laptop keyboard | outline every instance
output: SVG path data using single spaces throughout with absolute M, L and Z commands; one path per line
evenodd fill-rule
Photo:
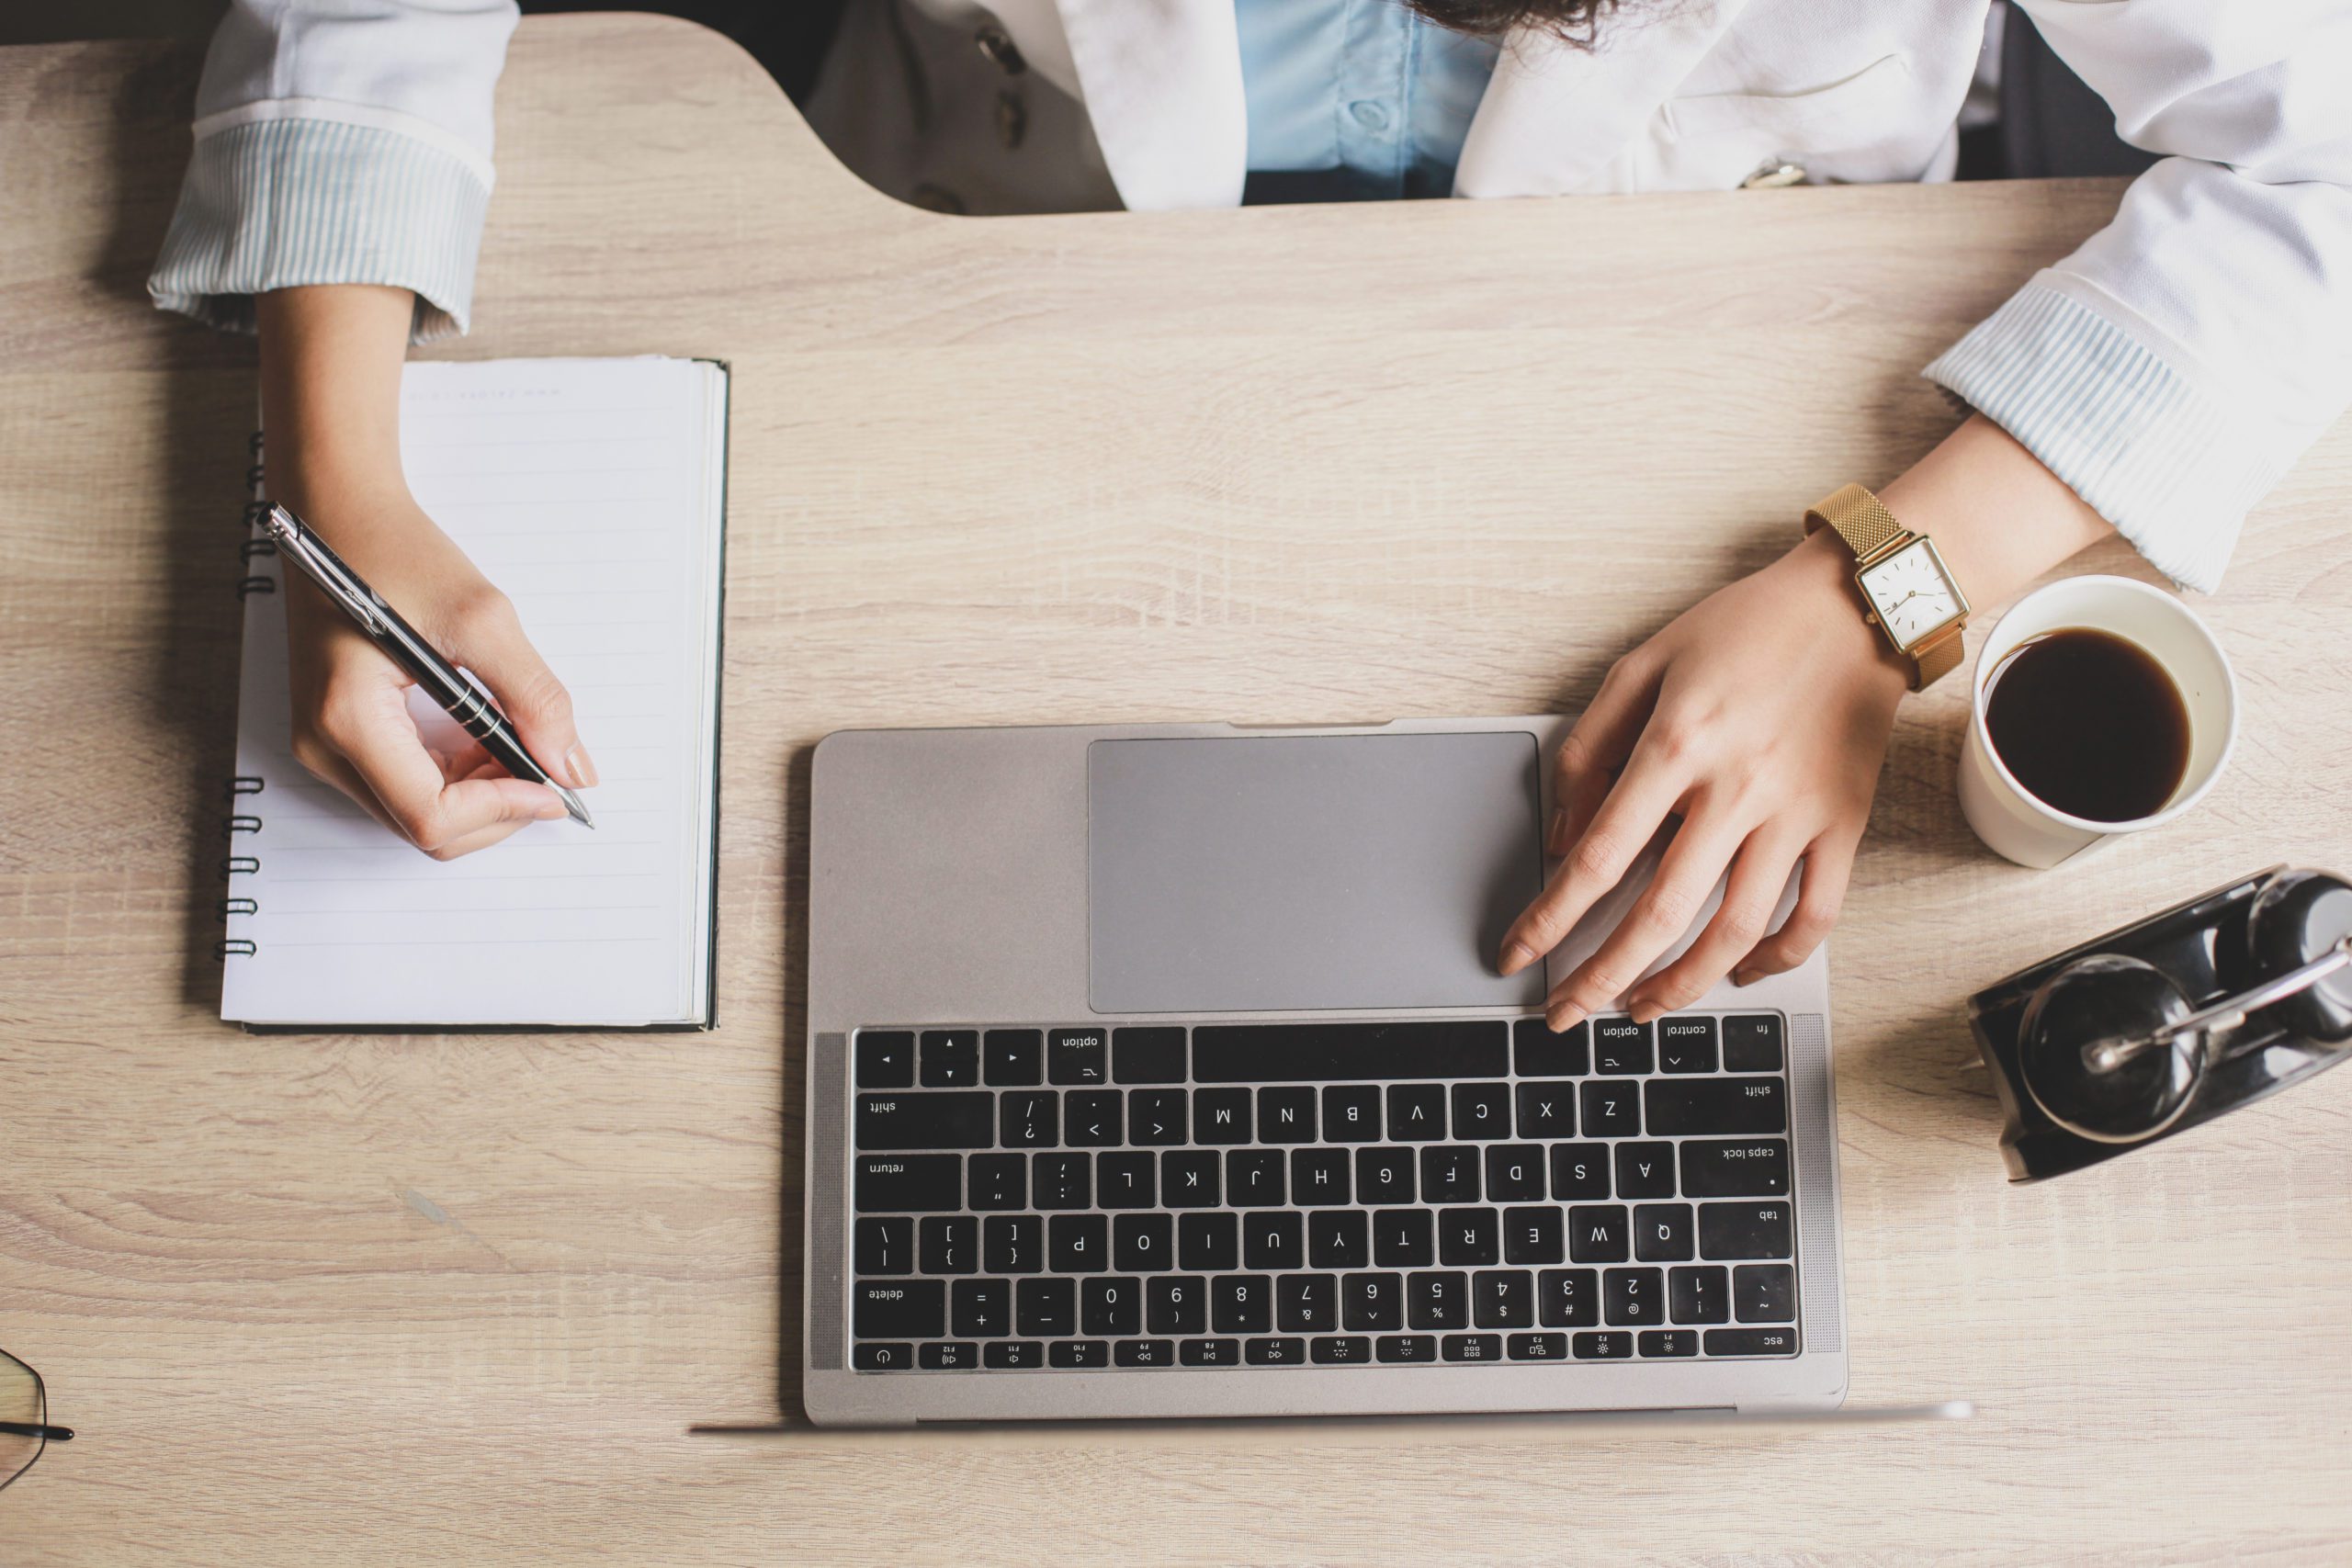
M 1607 1016 L 1555 1034 L 1541 1019 L 1042 1028 L 862 1029 L 854 1039 L 852 1367 L 868 1372 L 1468 1364 L 1785 1357 L 1798 1353 L 1797 1297 L 1783 1021 L 1779 1014 L 1680 1014 L 1645 1024 Z

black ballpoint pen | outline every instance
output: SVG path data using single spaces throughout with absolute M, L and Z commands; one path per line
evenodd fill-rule
M 337 557 L 325 542 L 283 505 L 270 506 L 265 529 L 281 557 L 292 560 L 390 658 L 416 681 L 421 687 L 514 777 L 554 789 L 571 818 L 591 829 L 595 825 L 581 800 L 534 760 L 487 693 L 436 651 L 383 598 Z

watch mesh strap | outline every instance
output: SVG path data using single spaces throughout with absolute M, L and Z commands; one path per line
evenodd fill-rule
M 1922 690 L 1957 667 L 1963 657 L 1963 639 L 1961 627 L 1956 625 L 1950 627 L 1933 642 L 1917 648 L 1914 656 L 1916 670 L 1912 690 Z
M 1825 525 L 1832 527 L 1851 549 L 1858 562 L 1867 561 L 1873 553 L 1905 531 L 1873 492 L 1858 484 L 1847 484 L 1825 499 L 1805 513 L 1805 532 L 1809 535 Z

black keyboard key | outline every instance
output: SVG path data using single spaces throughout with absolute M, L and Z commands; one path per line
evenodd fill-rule
M 1242 1217 L 1243 1247 L 1243 1266 L 1252 1269 L 1274 1270 L 1304 1268 L 1303 1218 L 1297 1212 L 1250 1213 Z
M 1076 1281 L 1066 1278 L 1038 1277 L 1020 1280 L 1015 1285 L 1015 1317 L 1017 1332 L 1024 1337 L 1044 1338 L 1071 1336 L 1077 1331 L 1075 1310 Z
M 914 1081 L 914 1037 L 910 1032 L 860 1031 L 857 1036 L 855 1056 L 856 1088 L 876 1089 L 910 1088 Z
M 983 1347 L 983 1364 L 989 1370 L 1037 1370 L 1045 1364 L 1044 1346 L 1040 1342 L 1026 1340 L 998 1340 Z
M 1043 1218 L 1034 1214 L 989 1214 L 983 1223 L 983 1265 L 993 1274 L 1034 1274 L 1044 1267 L 1045 1233 Z
M 1782 1139 L 1743 1139 L 1739 1140 L 1690 1140 L 1679 1145 L 1682 1193 L 1698 1198 L 1745 1196 L 1786 1196 L 1790 1190 L 1789 1145 Z
M 1068 1145 L 1080 1147 L 1102 1147 L 1123 1144 L 1122 1105 L 1124 1097 L 1118 1090 L 1072 1090 L 1064 1097 L 1064 1141 Z
M 1385 1090 L 1387 1138 L 1397 1143 L 1440 1141 L 1446 1135 L 1446 1087 L 1441 1084 L 1394 1084 Z
M 1550 1078 L 1581 1077 L 1589 1072 L 1589 1025 L 1581 1021 L 1566 1032 L 1554 1032 L 1542 1017 L 1519 1020 L 1514 1028 L 1516 1071 L 1521 1078 Z
M 1786 1258 L 1792 1256 L 1791 1206 L 1785 1200 L 1766 1201 L 1706 1203 L 1699 1206 L 1700 1255 L 1707 1259 Z
M 1499 1229 L 1495 1210 L 1483 1208 L 1456 1208 L 1441 1211 L 1437 1224 L 1441 1262 L 1450 1267 L 1491 1267 L 1499 1261 Z
M 1360 1201 L 1369 1203 L 1406 1203 L 1415 1201 L 1417 1190 L 1413 1155 L 1410 1150 L 1391 1146 L 1363 1148 L 1356 1151 L 1356 1184 Z
M 1188 1115 L 1188 1094 L 1183 1089 L 1134 1089 L 1128 1093 L 1128 1139 L 1131 1144 L 1143 1146 L 1160 1146 L 1184 1144 L 1187 1139 Z
M 1628 1017 L 1619 1016 L 1591 1020 L 1594 1070 L 1600 1075 L 1645 1075 L 1655 1071 L 1655 1025 L 1640 1023 Z
M 1777 1077 L 1752 1077 L 1652 1081 L 1645 1086 L 1645 1112 L 1649 1131 L 1657 1135 L 1781 1134 L 1787 1129 L 1784 1081 Z
M 1186 1077 L 1186 1034 L 1182 1027 L 1153 1026 L 1115 1028 L 1111 1040 L 1114 1080 L 1122 1084 L 1171 1084 L 1182 1082 Z
M 1577 1359 L 1631 1359 L 1634 1348 L 1634 1337 L 1631 1333 L 1604 1331 L 1576 1334 L 1572 1339 L 1573 1353 Z
M 1052 1148 L 1059 1143 L 1059 1093 L 1050 1089 L 1022 1089 L 1003 1092 L 999 1098 L 1000 1141 L 1007 1148 Z
M 1323 1334 L 1340 1328 L 1338 1282 L 1331 1274 L 1285 1274 L 1276 1280 L 1276 1323 L 1283 1334 Z
M 984 1082 L 995 1087 L 1020 1087 L 1038 1084 L 1042 1078 L 1043 1033 L 1036 1030 L 990 1030 L 983 1036 Z
M 1659 1071 L 1669 1074 L 1713 1073 L 1717 1067 L 1716 1021 L 1711 1017 L 1670 1017 L 1658 1021 L 1657 1027 Z
M 1250 1335 L 1270 1333 L 1272 1326 L 1272 1280 L 1260 1275 L 1227 1275 L 1208 1281 L 1213 1330 L 1219 1335 Z
M 921 1037 L 921 1081 L 926 1089 L 960 1089 L 977 1087 L 980 1080 L 980 1037 L 976 1030 L 925 1031 Z
M 967 1279 L 953 1282 L 953 1331 L 957 1337 L 967 1339 L 1001 1337 L 1012 1332 L 1012 1282 L 995 1279 Z
M 1316 1090 L 1312 1086 L 1286 1086 L 1260 1089 L 1257 1109 L 1259 1136 L 1262 1143 L 1284 1145 L 1313 1143 L 1317 1137 Z
M 872 1150 L 953 1150 L 990 1147 L 994 1141 L 994 1094 L 985 1090 L 929 1092 L 860 1093 L 855 1112 L 855 1141 L 857 1148 Z
M 1102 1272 L 1109 1265 L 1108 1220 L 1102 1214 L 1053 1214 L 1048 1224 L 1048 1266 L 1054 1272 L 1070 1274 Z
M 949 1340 L 926 1343 L 920 1347 L 918 1352 L 919 1364 L 926 1371 L 970 1371 L 980 1365 L 979 1346 L 971 1342 Z
M 1608 1262 L 1627 1260 L 1631 1253 L 1627 1209 L 1621 1206 L 1578 1206 L 1569 1209 L 1567 1218 L 1571 1258 L 1578 1262 Z
M 1796 1355 L 1798 1348 L 1797 1333 L 1794 1327 L 1770 1327 L 1767 1328 L 1719 1328 L 1706 1330 L 1703 1336 L 1704 1352 L 1710 1357 L 1785 1357 Z
M 1254 1338 L 1246 1342 L 1244 1348 L 1245 1360 L 1248 1364 L 1286 1366 L 1306 1364 L 1306 1341 L 1297 1337 L 1282 1337 Z
M 1554 1332 L 1529 1332 L 1510 1335 L 1507 1339 L 1507 1352 L 1513 1360 L 1559 1360 L 1568 1359 L 1568 1343 L 1566 1335 Z
M 1143 1286 L 1136 1280 L 1113 1277 L 1097 1277 L 1081 1280 L 1080 1290 L 1081 1332 L 1088 1336 L 1112 1337 L 1136 1334 L 1142 1331 Z
M 1383 1363 L 1415 1364 L 1433 1363 L 1438 1359 L 1437 1338 L 1432 1335 L 1394 1335 L 1378 1339 L 1375 1348 L 1376 1358 Z
M 1347 1365 L 1368 1364 L 1373 1360 L 1373 1341 L 1366 1336 L 1324 1336 L 1309 1341 L 1311 1359 L 1317 1365 Z
M 1351 1201 L 1351 1163 L 1346 1151 L 1315 1148 L 1294 1150 L 1291 1155 L 1291 1179 L 1292 1201 L 1303 1205 L 1325 1205 L 1344 1204 Z
M 1486 1152 L 1487 1199 L 1497 1201 L 1521 1201 L 1544 1198 L 1545 1190 L 1545 1161 L 1544 1150 L 1534 1145 L 1503 1145 L 1489 1146 Z
M 1250 1024 L 1196 1027 L 1193 1032 L 1194 1078 L 1203 1083 L 1323 1082 L 1498 1077 L 1509 1072 L 1506 1028 L 1498 1020 L 1368 1023 Z
M 1474 1201 L 1480 1197 L 1479 1156 L 1475 1148 L 1463 1145 L 1430 1145 L 1419 1150 L 1422 1201 L 1434 1203 Z
M 969 1216 L 930 1216 L 921 1222 L 921 1251 L 922 1272 L 932 1275 L 974 1274 L 979 1264 L 979 1220 Z
M 1538 1319 L 1546 1327 L 1585 1327 L 1598 1325 L 1600 1320 L 1600 1286 L 1597 1269 L 1548 1269 L 1539 1272 L 1537 1282 Z
M 1461 1139 L 1491 1140 L 1511 1136 L 1511 1091 L 1509 1084 L 1498 1083 L 1459 1083 L 1451 1087 L 1453 1136 Z
M 1174 1217 L 1165 1213 L 1121 1213 L 1113 1219 L 1113 1265 L 1123 1272 L 1138 1273 L 1157 1272 L 1174 1268 Z
M 1376 1141 L 1383 1137 L 1380 1110 L 1381 1089 L 1373 1085 L 1334 1085 L 1322 1089 L 1323 1137 L 1327 1142 L 1351 1143 Z
M 1342 1324 L 1350 1331 L 1379 1333 L 1396 1331 L 1404 1326 L 1404 1288 L 1402 1276 L 1395 1273 L 1362 1272 L 1341 1276 L 1340 1292 Z
M 1247 1144 L 1251 1141 L 1250 1092 L 1245 1089 L 1201 1089 L 1193 1094 L 1193 1136 L 1195 1143 L 1216 1145 Z
M 914 1365 L 912 1347 L 904 1342 L 860 1344 L 854 1349 L 853 1369 L 863 1371 L 882 1371 L 904 1370 Z
M 1220 1201 L 1220 1156 L 1213 1151 L 1176 1150 L 1161 1155 L 1162 1205 L 1170 1208 L 1216 1207 Z
M 1433 1214 L 1426 1209 L 1377 1210 L 1372 1217 L 1374 1263 L 1383 1269 L 1427 1267 L 1434 1261 Z
M 1048 1347 L 1048 1364 L 1057 1369 L 1072 1370 L 1093 1370 L 1106 1368 L 1110 1365 L 1110 1348 L 1107 1342 L 1091 1339 L 1057 1341 Z
M 1642 1357 L 1654 1359 L 1696 1357 L 1699 1348 L 1699 1336 L 1696 1330 L 1646 1330 L 1638 1336 L 1638 1348 Z
M 860 1281 L 853 1297 L 854 1332 L 857 1339 L 910 1339 L 944 1337 L 946 1334 L 946 1283 L 935 1280 L 908 1280 L 888 1281 Z
M 1618 1145 L 1615 1149 L 1616 1195 L 1627 1199 L 1672 1197 L 1675 1193 L 1675 1145 L 1662 1142 L 1634 1142 Z
M 1552 1197 L 1563 1201 L 1608 1198 L 1611 1194 L 1611 1158 L 1608 1145 L 1595 1144 L 1555 1145 L 1551 1151 Z
M 1278 1205 L 1284 1201 L 1284 1156 L 1279 1149 L 1238 1149 L 1227 1152 L 1226 1178 L 1227 1201 L 1234 1207 L 1260 1207 Z
M 1182 1365 L 1193 1367 L 1227 1367 L 1238 1364 L 1240 1359 L 1240 1348 L 1238 1340 L 1227 1338 L 1186 1340 L 1180 1347 L 1180 1359 Z
M 1606 1269 L 1603 1278 L 1603 1303 L 1606 1321 L 1612 1325 L 1658 1325 L 1666 1321 L 1666 1290 L 1661 1269 L 1634 1268 Z
M 1032 1170 L 1033 1207 L 1042 1210 L 1073 1210 L 1091 1207 L 1091 1156 L 1082 1153 L 1057 1153 L 1034 1155 Z
M 1469 1303 L 1466 1274 L 1454 1271 L 1428 1271 L 1408 1275 L 1406 1283 L 1408 1318 L 1414 1329 L 1461 1329 L 1469 1326 Z
M 1147 1331 L 1159 1337 L 1205 1334 L 1208 1325 L 1209 1281 L 1183 1276 L 1159 1276 L 1145 1281 Z
M 1204 1273 L 1230 1270 L 1239 1267 L 1238 1216 L 1229 1212 L 1188 1213 L 1178 1216 L 1178 1266 L 1188 1272 Z
M 1096 1156 L 1095 1168 L 1098 1206 L 1114 1210 L 1148 1209 L 1156 1205 L 1158 1159 L 1151 1152 L 1139 1150 L 1118 1150 Z
M 1728 1271 L 1718 1265 L 1675 1268 L 1668 1271 L 1669 1313 L 1673 1321 L 1682 1324 L 1721 1324 L 1730 1320 Z
M 1724 1070 L 1734 1073 L 1780 1072 L 1784 1066 L 1782 1020 L 1777 1015 L 1742 1015 L 1722 1020 L 1723 1063 Z
M 1114 1363 L 1120 1368 L 1162 1368 L 1172 1365 L 1175 1359 L 1175 1344 L 1170 1339 L 1124 1339 L 1114 1345 Z
M 1366 1213 L 1357 1209 L 1311 1211 L 1307 1217 L 1307 1246 L 1309 1268 L 1332 1269 L 1362 1268 L 1371 1262 Z
M 1503 1344 L 1501 1336 L 1491 1334 L 1456 1334 L 1444 1337 L 1441 1341 L 1442 1351 L 1445 1360 L 1452 1362 L 1494 1362 L 1502 1359 Z
M 1756 1264 L 1740 1266 L 1733 1270 L 1733 1294 L 1737 1320 L 1742 1323 L 1786 1323 L 1794 1321 L 1796 1305 L 1794 1270 L 1789 1264 Z
M 1019 1154 L 1002 1155 L 974 1155 L 969 1158 L 970 1208 L 982 1211 L 1021 1210 L 1027 1206 L 1026 1158 Z
M 1534 1280 L 1530 1273 L 1515 1270 L 1486 1270 L 1474 1274 L 1472 1283 L 1474 1322 L 1479 1328 L 1524 1328 L 1535 1325 Z
M 1557 1082 L 1520 1083 L 1516 1090 L 1518 1135 L 1548 1140 L 1575 1136 L 1575 1086 Z
M 1640 1086 L 1637 1082 L 1622 1079 L 1588 1081 L 1580 1086 L 1581 1131 L 1586 1137 L 1623 1138 L 1634 1136 L 1640 1134 Z
M 950 1211 L 961 1208 L 961 1156 L 859 1156 L 854 1163 L 853 1186 L 856 1209 L 863 1213 L 916 1213 Z
M 855 1224 L 854 1269 L 860 1276 L 903 1275 L 915 1271 L 914 1221 L 909 1217 L 889 1218 L 859 1218 Z
M 1557 1264 L 1565 1261 L 1565 1234 L 1562 1210 L 1555 1206 L 1510 1208 L 1503 1213 L 1504 1261 L 1515 1265 Z
M 1694 1257 L 1693 1214 L 1689 1204 L 1642 1204 L 1634 1207 L 1632 1218 L 1635 1257 L 1642 1261 L 1653 1262 L 1687 1260 Z
M 1066 1028 L 1048 1031 L 1046 1050 L 1048 1082 L 1057 1085 L 1089 1088 L 1104 1086 L 1110 1081 L 1107 1043 L 1103 1030 L 1093 1028 Z

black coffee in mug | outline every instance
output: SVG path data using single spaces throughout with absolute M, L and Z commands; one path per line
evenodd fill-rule
M 2190 755 L 2190 724 L 2186 703 L 2167 670 L 2135 642 L 2103 630 L 2072 626 L 2023 641 L 2002 660 L 1986 684 L 1985 725 L 1994 750 L 2021 787 L 2058 811 L 2098 822 L 2124 822 L 2153 815 L 2167 804 L 2186 775 Z

